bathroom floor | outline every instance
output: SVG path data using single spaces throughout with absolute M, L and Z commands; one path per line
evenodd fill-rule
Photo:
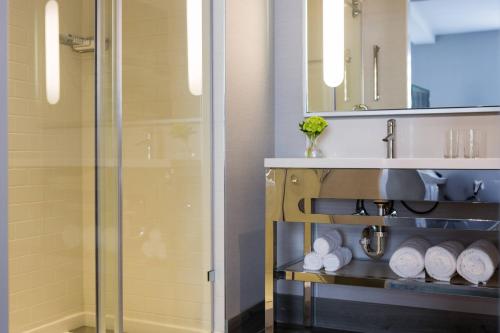
M 286 326 L 278 325 L 275 330 L 275 333 L 350 333 L 352 332 L 327 329 L 317 328 L 308 328 L 292 326 Z M 250 323 L 250 324 L 246 325 L 236 332 L 230 332 L 233 333 L 260 333 L 265 331 L 261 330 Z M 89 327 L 82 327 L 75 330 L 71 331 L 71 333 L 95 333 L 95 328 Z M 113 333 L 110 329 L 107 333 Z
M 318 328 L 306 328 L 302 327 L 284 326 L 278 326 L 276 330 L 274 331 L 277 333 L 353 333 L 349 331 L 347 331 L 330 329 Z M 263 332 L 265 331 L 260 331 Z
M 95 328 L 91 327 L 90 327 L 84 326 L 86 327 L 81 327 L 70 332 L 73 333 L 94 333 L 96 332 Z M 107 330 L 107 333 L 113 333 L 113 331 L 111 330 Z
M 339 330 L 319 328 L 306 328 L 298 326 L 278 325 L 275 330 L 275 333 L 351 333 L 353 332 Z M 254 330 L 256 329 L 251 327 L 245 328 L 247 327 L 240 329 L 242 330 L 236 333 L 263 333 L 265 330 Z

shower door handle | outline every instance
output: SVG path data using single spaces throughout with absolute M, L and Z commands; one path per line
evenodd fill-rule
M 343 91 L 344 97 L 344 102 L 349 102 L 350 100 L 350 83 L 351 85 L 350 78 L 350 67 L 352 60 L 351 52 L 348 48 L 345 53 L 345 57 L 344 62 L 345 60 L 344 71 L 344 87 Z

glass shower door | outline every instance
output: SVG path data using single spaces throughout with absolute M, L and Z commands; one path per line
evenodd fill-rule
M 96 324 L 97 332 L 123 332 L 122 291 L 122 119 L 122 85 L 121 78 L 122 72 L 121 63 L 122 59 L 121 34 L 121 0 L 98 0 L 96 10 L 96 79 L 95 83 L 96 95 L 96 155 L 97 159 L 96 176 L 96 226 L 97 260 L 96 271 L 97 298 L 96 306 L 97 320 Z
M 210 332 L 212 325 L 212 286 L 207 277 L 211 267 L 212 250 L 211 211 L 211 144 L 210 1 L 194 0 L 102 0 L 98 2 L 97 76 L 98 220 L 98 319 L 100 332 L 110 329 L 116 332 L 138 333 L 159 332 Z
M 128 0 L 123 2 L 123 234 L 123 294 L 124 330 L 129 333 L 167 332 L 209 332 L 211 328 L 211 283 L 206 279 L 211 267 L 211 128 L 210 71 L 210 1 L 194 0 Z
M 209 332 L 212 325 L 212 287 L 207 274 L 211 269 L 212 245 L 211 179 L 212 151 L 211 145 L 210 0 L 43 0 L 9 0 L 8 188 L 9 284 L 9 333 L 71 332 L 76 333 L 99 332 L 134 333 Z

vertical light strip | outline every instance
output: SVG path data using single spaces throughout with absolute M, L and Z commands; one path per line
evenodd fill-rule
M 46 90 L 46 96 L 49 104 L 57 104 L 60 98 L 60 62 L 59 39 L 59 6 L 56 0 L 48 0 L 45 6 L 45 56 Z
M 202 51 L 203 47 L 202 28 L 202 0 L 186 0 L 187 38 L 188 66 L 188 78 L 189 90 L 192 95 L 198 96 L 202 95 L 203 77 L 202 71 L 203 69 L 203 56 Z
M 323 79 L 326 85 L 330 87 L 337 87 L 343 82 L 344 76 L 344 0 L 323 0 Z

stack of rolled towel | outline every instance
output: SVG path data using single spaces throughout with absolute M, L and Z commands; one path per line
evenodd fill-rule
M 341 247 L 323 257 L 323 264 L 325 271 L 329 271 L 333 272 L 349 264 L 352 259 L 352 253 L 350 249 L 346 247 Z
M 456 274 L 457 264 L 457 259 L 464 249 L 464 245 L 459 242 L 455 241 L 446 241 L 435 246 L 430 247 L 425 254 L 425 268 L 430 277 L 440 281 L 449 281 Z
M 468 281 L 474 284 L 485 283 L 492 277 L 499 263 L 499 256 L 498 249 L 490 241 L 484 240 L 480 240 L 472 243 L 466 250 L 460 242 L 454 241 L 447 241 L 433 246 L 425 239 L 418 237 L 413 237 L 402 243 L 392 256 L 389 263 L 391 269 L 399 276 L 405 278 L 425 278 L 425 271 L 431 277 L 436 280 L 443 281 L 450 281 L 453 276 L 457 273 Z
M 486 240 L 478 240 L 472 244 L 460 254 L 457 260 L 457 271 L 466 280 L 474 284 L 485 283 L 492 277 L 499 263 L 499 254 L 497 248 L 490 242 Z
M 323 234 L 313 242 L 313 247 L 314 251 L 306 255 L 304 259 L 304 269 L 309 270 L 319 270 L 324 267 L 326 271 L 336 271 L 350 263 L 352 256 L 352 252 L 347 248 L 342 246 L 342 238 L 340 234 L 337 230 L 332 230 Z
M 421 278 L 425 277 L 425 254 L 427 250 L 431 245 L 427 240 L 417 237 L 409 239 L 402 243 L 392 256 L 389 263 L 390 267 L 398 276 L 406 278 Z

